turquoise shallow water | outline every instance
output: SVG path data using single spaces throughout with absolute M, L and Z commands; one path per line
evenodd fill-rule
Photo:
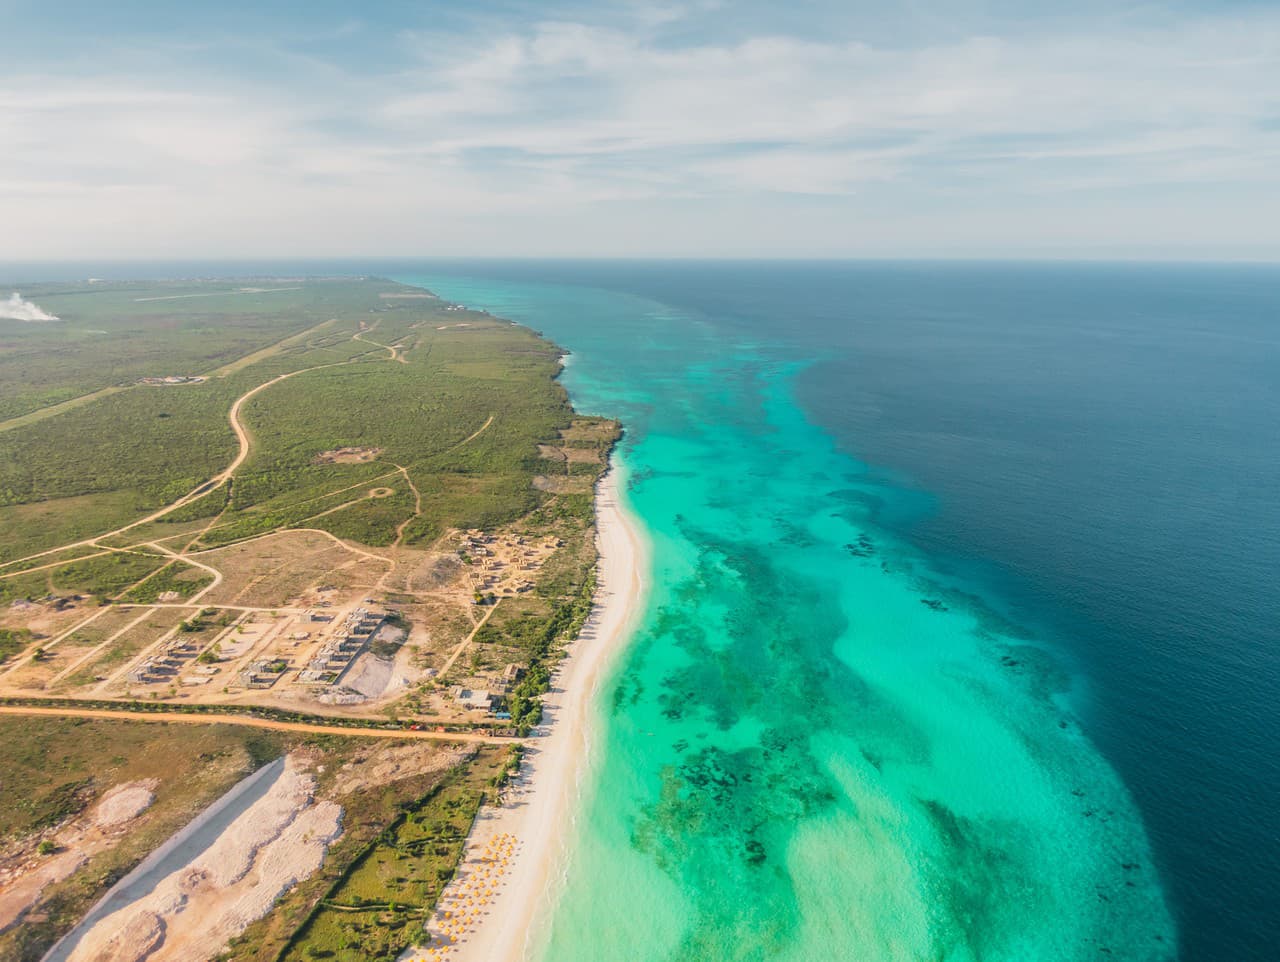
M 623 418 L 630 501 L 653 541 L 653 588 L 645 618 L 602 703 L 604 758 L 580 813 L 565 886 L 541 955 L 555 960 L 982 960 L 1165 959 L 1175 957 L 1175 934 L 1140 821 L 1119 779 L 1077 726 L 1072 678 L 1055 653 L 1029 639 L 874 524 L 887 502 L 907 495 L 882 484 L 806 419 L 792 392 L 803 363 L 766 341 L 738 336 L 645 298 L 588 288 L 436 276 L 407 277 L 448 297 L 540 328 L 575 353 L 564 380 L 579 408 Z

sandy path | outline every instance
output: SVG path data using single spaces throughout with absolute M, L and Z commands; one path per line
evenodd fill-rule
M 484 615 L 468 635 L 449 656 L 443 666 L 438 670 L 437 677 L 442 678 L 447 674 L 457 660 L 468 648 L 480 630 L 488 621 L 501 602 L 500 598 L 487 607 Z
M 435 953 L 420 947 L 402 953 L 403 962 L 444 959 L 454 962 L 518 962 L 528 955 L 559 894 L 556 882 L 569 844 L 570 823 L 592 761 L 597 734 L 592 725 L 597 694 L 641 616 L 648 572 L 648 549 L 632 519 L 618 502 L 620 479 L 613 469 L 601 483 L 597 500 L 597 523 L 600 560 L 596 608 L 554 679 L 544 702 L 544 722 L 528 742 L 520 775 L 507 790 L 503 805 L 485 808 L 478 817 L 457 875 L 444 894 L 430 927 L 437 936 Z M 459 922 L 460 914 L 469 916 L 468 899 L 474 899 L 478 914 L 466 922 Z
M 60 671 L 47 683 L 46 687 L 51 688 L 102 653 L 120 637 L 150 616 L 152 611 L 148 608 L 142 610 L 141 614 L 107 637 L 104 641 L 93 647 L 87 652 Z M 105 606 L 102 611 L 111 610 Z
M 260 294 L 303 290 L 300 286 L 291 287 L 237 290 L 179 295 L 156 296 L 139 298 L 134 299 L 134 303 L 158 301 L 226 296 Z
M 481 427 L 459 443 L 459 446 L 466 444 L 475 439 L 489 427 L 491 426 L 496 416 L 491 414 Z
M 75 717 L 195 724 L 228 724 L 272 730 L 362 737 L 400 739 L 420 739 L 450 742 L 514 744 L 521 740 L 514 738 L 466 733 L 448 733 L 419 730 L 398 729 L 394 730 L 319 724 L 283 722 L 240 715 L 215 713 L 187 714 L 176 712 L 149 712 L 122 710 L 84 709 L 70 707 L 0 706 L 0 715 Z

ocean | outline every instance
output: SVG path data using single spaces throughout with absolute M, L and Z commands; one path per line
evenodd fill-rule
M 1245 266 L 1138 265 L 436 262 L 396 267 L 395 277 L 539 329 L 574 354 L 563 380 L 580 409 L 622 418 L 629 503 L 655 544 L 650 608 L 601 705 L 602 755 L 578 816 L 563 891 L 540 953 L 553 960 L 1234 960 L 1273 959 L 1280 940 L 1280 764 L 1280 588 L 1280 269 Z

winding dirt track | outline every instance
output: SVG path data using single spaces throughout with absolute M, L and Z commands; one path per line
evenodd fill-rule
M 275 721 L 232 714 L 188 714 L 177 712 L 146 712 L 121 710 L 12 706 L 0 706 L 0 715 L 76 717 L 116 720 L 127 720 L 197 724 L 226 724 L 270 730 L 387 739 L 416 739 L 449 742 L 514 744 L 522 741 L 517 738 L 464 733 L 444 733 L 431 731 L 391 730 Z
M 286 379 L 309 372 L 350 363 L 343 361 L 298 370 L 282 374 L 249 390 L 234 401 L 228 413 L 228 419 L 239 444 L 239 452 L 233 461 L 220 473 L 170 504 L 144 517 L 114 530 L 85 539 L 42 551 L 25 557 L 5 562 L 5 566 L 19 563 L 74 548 L 89 546 L 97 547 L 98 541 L 119 535 L 154 521 L 202 497 L 225 484 L 248 457 L 251 449 L 251 441 L 247 429 L 240 420 L 240 411 L 244 403 L 263 390 Z
M 212 479 L 216 488 L 226 482 L 246 459 L 250 453 L 251 443 L 248 433 L 239 416 L 241 408 L 244 403 L 263 390 L 286 379 L 302 374 L 330 367 L 351 363 L 349 360 L 297 370 L 282 374 L 248 391 L 233 402 L 228 414 L 230 424 L 240 444 L 240 450 L 236 457 L 226 469 Z M 153 516 L 146 520 L 155 520 Z

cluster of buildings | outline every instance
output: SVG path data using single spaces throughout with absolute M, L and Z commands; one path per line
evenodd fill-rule
M 386 614 L 371 612 L 364 608 L 357 608 L 343 623 L 332 639 L 325 643 L 298 676 L 298 683 L 312 685 L 329 685 L 335 682 L 369 643 L 377 630 L 386 620 Z
M 521 594 L 536 587 L 531 579 L 519 573 L 536 571 L 540 567 L 544 554 L 563 546 L 563 540 L 554 539 L 540 547 L 528 543 L 526 539 L 518 536 L 500 541 L 496 537 L 472 529 L 464 533 L 459 555 L 474 558 L 478 569 L 469 575 L 473 588 L 480 594 Z M 507 580 L 508 563 L 498 556 L 494 549 L 495 543 L 507 549 L 514 570 L 510 573 L 513 577 Z
M 260 690 L 269 689 L 282 677 L 289 667 L 288 662 L 283 659 L 258 659 L 246 666 L 239 674 L 240 681 L 246 688 Z
M 178 638 L 163 646 L 159 652 L 146 659 L 129 672 L 129 681 L 140 684 L 154 684 L 170 682 L 199 655 L 200 648 L 194 641 Z
M 465 710 L 484 710 L 498 719 L 508 719 L 512 716 L 505 709 L 506 697 L 525 674 L 525 670 L 517 665 L 511 664 L 506 667 L 501 677 L 490 681 L 498 690 L 475 689 L 457 685 L 450 691 L 454 701 Z

